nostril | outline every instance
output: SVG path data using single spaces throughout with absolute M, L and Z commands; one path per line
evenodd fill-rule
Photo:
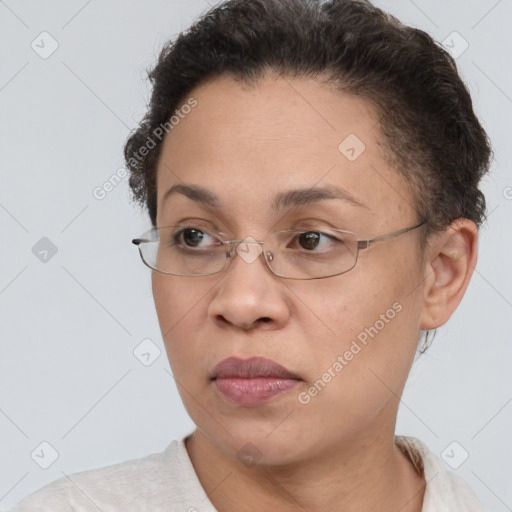
M 222 315 L 220 314 L 216 316 L 217 320 L 221 323 L 225 323 L 227 324 L 230 322 Z

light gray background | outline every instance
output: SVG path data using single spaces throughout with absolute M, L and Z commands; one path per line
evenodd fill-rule
M 153 63 L 162 44 L 185 27 L 209 5 L 201 0 L 99 1 L 12 1 L 0 2 L 0 97 L 1 119 L 0 154 L 0 216 L 2 243 L 0 273 L 0 508 L 8 508 L 28 493 L 64 475 L 143 456 L 164 449 L 171 440 L 189 433 L 193 427 L 182 406 L 166 359 L 152 299 L 149 274 L 129 240 L 150 226 L 148 219 L 130 203 L 126 179 L 101 201 L 92 192 L 123 166 L 122 146 L 128 133 L 141 117 L 149 94 L 144 70 Z M 464 42 L 449 35 L 457 31 L 470 47 L 456 60 L 474 98 L 475 107 L 496 149 L 493 169 L 484 186 L 491 214 L 481 234 L 480 258 L 474 278 L 459 310 L 439 333 L 431 349 L 414 364 L 399 413 L 397 433 L 417 436 L 440 456 L 448 445 L 448 460 L 461 462 L 465 450 L 470 455 L 455 472 L 467 480 L 489 511 L 512 510 L 511 373 L 512 344 L 509 320 L 512 313 L 512 276 L 509 270 L 512 253 L 512 156 L 511 152 L 512 70 L 510 65 L 512 5 L 511 0 L 415 0 L 380 0 L 375 3 L 407 22 L 454 46 L 454 51 L 462 51 Z M 133 354 L 134 347 L 148 337 L 163 353 L 147 368 Z M 60 45 L 46 60 L 31 48 L 32 40 L 41 46 L 39 34 L 46 30 Z M 45 236 L 57 247 L 57 253 L 44 264 L 31 250 Z M 48 469 L 41 468 L 53 453 L 43 442 L 49 443 L 60 455 Z

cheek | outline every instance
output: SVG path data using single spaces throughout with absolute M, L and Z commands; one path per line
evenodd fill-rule
M 381 327 L 381 316 L 390 310 L 388 316 L 394 318 L 395 314 L 393 304 L 403 301 L 401 287 L 397 279 L 373 273 L 358 271 L 357 267 L 351 273 L 333 277 L 330 282 L 326 281 L 309 290 L 304 289 L 300 295 L 306 308 L 315 313 L 317 320 L 317 324 L 323 326 L 326 334 L 330 337 L 336 349 L 342 349 L 345 344 L 351 340 L 356 339 L 361 334 L 360 338 L 364 340 L 364 330 L 379 322 L 378 327 Z
M 310 364 L 316 379 L 329 370 L 342 378 L 337 379 L 339 387 L 335 384 L 331 391 L 344 394 L 349 381 L 351 390 L 361 398 L 363 394 L 369 396 L 376 391 L 375 386 L 382 388 L 386 395 L 386 386 L 379 382 L 379 376 L 392 390 L 398 390 L 408 373 L 416 348 L 419 332 L 419 314 L 421 307 L 421 288 L 412 284 L 421 274 L 405 262 L 400 262 L 403 267 L 394 269 L 385 265 L 371 272 L 358 272 L 354 270 L 352 275 L 339 276 L 326 286 L 317 288 L 314 293 L 304 294 L 306 305 L 316 313 L 315 325 L 322 330 L 309 331 L 309 338 L 315 334 L 320 343 L 315 348 L 315 362 Z M 341 355 L 343 370 L 337 365 L 338 373 L 332 367 Z M 324 332 L 325 336 L 318 334 Z
M 155 272 L 152 276 L 152 289 L 155 306 L 160 326 L 161 332 L 165 342 L 168 334 L 182 313 L 182 301 L 179 301 L 180 291 L 179 287 L 172 277 L 159 274 Z
M 189 369 L 191 360 L 195 358 L 200 350 L 197 343 L 190 342 L 201 339 L 199 333 L 203 323 L 200 319 L 201 308 L 205 308 L 202 301 L 205 294 L 178 277 L 159 274 L 155 273 L 152 278 L 153 295 L 158 319 L 162 336 L 173 372 L 184 367 Z
M 367 302 L 361 302 L 361 297 L 347 296 L 355 300 L 338 300 L 336 306 L 325 299 L 325 308 L 329 307 L 327 315 L 331 320 L 330 327 L 335 334 L 323 343 L 318 343 L 318 348 L 310 352 L 308 382 L 298 399 L 303 406 L 304 421 L 311 417 L 330 418 L 321 426 L 327 437 L 338 435 L 342 430 L 346 433 L 355 432 L 363 426 L 371 424 L 379 417 L 392 418 L 412 363 L 416 344 L 413 309 L 403 299 L 399 300 L 396 291 L 385 293 L 382 289 L 379 297 L 367 295 Z

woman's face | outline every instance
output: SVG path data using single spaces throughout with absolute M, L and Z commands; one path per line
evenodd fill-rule
M 243 457 L 246 450 L 269 464 L 294 462 L 342 447 L 357 451 L 357 445 L 394 430 L 397 405 L 415 353 L 420 327 L 423 272 L 416 229 L 390 241 L 360 252 L 356 267 L 342 275 L 316 280 L 294 280 L 275 277 L 262 259 L 234 258 L 228 271 L 205 277 L 182 277 L 153 272 L 152 283 L 158 318 L 173 373 L 185 407 L 200 431 L 220 450 L 234 457 Z M 417 224 L 411 193 L 406 184 L 385 159 L 382 146 L 378 145 L 379 127 L 375 113 L 367 101 L 334 91 L 310 79 L 266 78 L 253 88 L 223 76 L 194 90 L 190 95 L 198 103 L 166 136 L 157 172 L 158 226 L 196 223 L 226 233 L 226 239 L 265 239 L 267 232 L 313 226 L 351 230 L 362 240 Z M 236 357 L 244 360 L 255 356 L 274 360 L 297 378 L 277 385 L 286 390 L 266 398 L 249 386 L 243 393 L 238 379 L 211 380 L 213 368 L 226 358 Z M 276 196 L 291 190 L 336 187 L 355 200 L 333 198 L 271 207 Z M 176 184 L 200 186 L 216 196 L 221 207 L 214 209 L 178 191 L 163 199 L 167 191 Z

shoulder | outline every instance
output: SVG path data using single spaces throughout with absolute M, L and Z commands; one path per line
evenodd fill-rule
M 64 476 L 30 495 L 19 503 L 11 512 L 76 512 L 127 510 L 147 511 L 152 510 L 163 510 L 170 505 L 177 505 L 184 476 L 182 472 L 184 446 L 181 441 L 172 441 L 165 451 L 149 455 L 143 458 L 130 460 L 117 464 Z
M 429 450 L 423 442 L 416 438 L 408 436 L 395 436 L 395 442 L 410 459 L 414 466 L 424 474 L 426 485 L 422 512 L 486 512 L 469 485 L 459 476 L 452 472 L 447 470 L 441 459 Z

